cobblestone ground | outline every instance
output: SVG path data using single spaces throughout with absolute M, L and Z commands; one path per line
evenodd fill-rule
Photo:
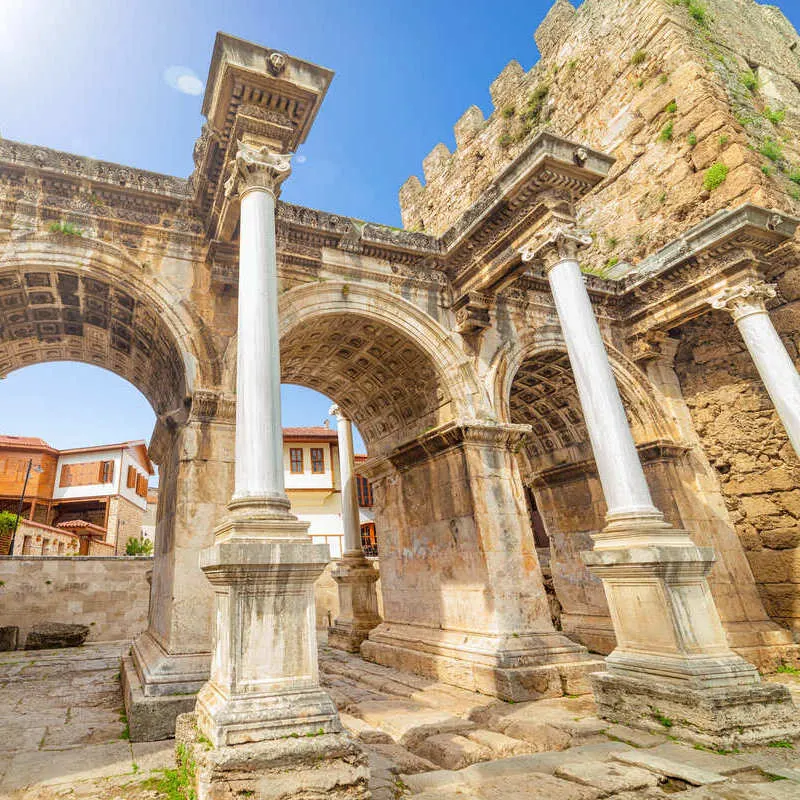
M 658 800 L 677 794 L 684 800 L 798 800 L 800 796 L 800 743 L 722 754 L 677 743 L 665 732 L 654 736 L 596 719 L 591 698 L 584 696 L 526 703 L 508 704 L 411 675 L 365 663 L 357 657 L 322 648 L 322 680 L 339 706 L 343 723 L 370 753 L 373 800 L 456 800 L 461 797 L 476 800 Z M 78 649 L 0 654 L 0 799 L 5 800 L 52 800 L 64 798 L 111 800 L 171 800 L 181 796 L 163 791 L 165 771 L 173 767 L 173 742 L 137 744 L 127 741 L 118 676 L 122 644 L 101 644 Z M 791 685 L 800 700 L 800 677 L 779 676 Z

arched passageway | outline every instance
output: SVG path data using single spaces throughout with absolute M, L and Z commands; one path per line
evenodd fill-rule
M 519 462 L 530 501 L 531 523 L 540 529 L 539 555 L 545 566 L 546 579 L 552 576 L 553 603 L 565 633 L 596 651 L 610 653 L 616 642 L 602 583 L 587 570 L 579 553 L 593 549 L 592 535 L 604 529 L 606 505 L 597 473 L 567 353 L 558 341 L 517 351 L 509 361 L 502 385 L 504 406 L 512 423 L 532 425 L 532 432 L 520 450 Z M 781 634 L 765 613 L 745 557 L 718 497 L 711 497 L 712 488 L 698 492 L 698 474 L 702 473 L 706 457 L 681 439 L 668 415 L 666 402 L 656 403 L 651 385 L 618 353 L 609 347 L 611 360 L 630 426 L 655 503 L 674 527 L 687 529 L 698 546 L 713 546 L 718 557 L 708 579 L 731 645 L 756 662 L 768 636 Z
M 364 471 L 372 481 L 375 497 L 384 620 L 362 645 L 361 653 L 371 660 L 434 676 L 445 681 L 514 699 L 561 693 L 571 680 L 581 680 L 586 653 L 553 630 L 525 507 L 514 452 L 525 430 L 517 426 L 479 420 L 482 392 L 459 346 L 433 319 L 395 295 L 358 286 L 327 284 L 292 289 L 280 298 L 282 379 L 314 388 L 332 398 L 361 429 L 370 458 Z M 573 668 L 568 679 L 559 673 L 565 663 Z
M 156 522 L 155 562 L 151 581 L 148 630 L 134 645 L 136 667 L 146 689 L 154 694 L 175 692 L 175 683 L 191 688 L 191 674 L 197 689 L 205 678 L 205 656 L 183 657 L 208 650 L 211 637 L 210 592 L 192 543 L 210 541 L 214 524 L 229 497 L 233 458 L 233 416 L 225 419 L 214 396 L 203 388 L 219 385 L 218 364 L 190 309 L 155 274 L 143 274 L 148 267 L 132 260 L 123 249 L 91 237 L 55 232 L 22 235 L 3 251 L 0 261 L 0 376 L 27 365 L 57 361 L 76 361 L 102 367 L 126 379 L 147 398 L 156 416 L 148 454 L 159 470 L 160 494 Z

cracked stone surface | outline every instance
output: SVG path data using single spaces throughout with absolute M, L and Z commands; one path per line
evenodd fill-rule
M 598 720 L 589 695 L 512 704 L 362 661 L 358 656 L 321 649 L 321 677 L 339 705 L 343 725 L 368 750 L 373 800 L 447 800 L 454 797 L 478 800 L 657 800 L 677 794 L 686 800 L 789 800 L 800 796 L 800 743 L 722 754 L 670 741 L 668 735 L 654 736 Z M 0 759 L 0 800 L 166 800 L 157 785 L 165 770 L 174 767 L 174 742 L 130 743 L 126 737 L 118 675 L 120 658 L 127 644 L 90 644 L 78 649 L 4 653 L 0 655 L 0 739 L 4 744 Z M 714 782 L 695 787 L 685 779 L 713 776 Z

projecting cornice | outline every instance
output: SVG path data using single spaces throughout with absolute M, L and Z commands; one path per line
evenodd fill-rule
M 268 48 L 218 32 L 215 42 L 202 109 L 207 121 L 194 148 L 195 170 L 190 180 L 194 199 L 205 218 L 210 238 L 235 238 L 237 207 L 225 190 L 225 183 L 229 180 L 240 140 L 258 147 L 266 146 L 277 153 L 291 154 L 305 141 L 333 77 L 332 71 L 274 49 Z
M 686 231 L 683 235 L 640 263 L 636 273 L 621 282 L 622 311 L 631 339 L 643 335 L 650 330 L 668 330 L 708 310 L 708 297 L 732 281 L 749 276 L 755 277 L 772 272 L 770 254 L 794 235 L 800 220 L 782 212 L 762 208 L 748 203 L 729 211 L 720 211 Z

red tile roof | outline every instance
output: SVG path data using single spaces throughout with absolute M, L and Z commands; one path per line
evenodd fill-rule
M 56 524 L 55 528 L 74 529 L 87 529 L 92 532 L 97 532 L 105 535 L 106 529 L 81 519 L 71 520 L 61 522 Z
M 283 428 L 283 435 L 285 440 L 300 441 L 328 441 L 335 442 L 338 438 L 336 431 L 324 426 L 308 426 L 306 427 L 287 427 Z
M 37 437 L 29 437 L 10 435 L 0 435 L 0 446 L 27 447 L 54 449 L 44 440 Z

